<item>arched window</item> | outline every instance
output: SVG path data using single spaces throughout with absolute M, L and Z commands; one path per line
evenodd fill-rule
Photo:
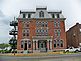
M 60 44 L 60 40 L 57 40 L 57 45 L 59 48 Z
M 23 48 L 23 46 L 24 42 L 22 40 L 21 42 L 21 48 Z
M 54 48 L 56 48 L 56 40 L 54 40 Z
M 42 11 L 39 12 L 39 17 L 44 17 L 44 12 Z
M 28 48 L 31 48 L 31 41 L 28 41 Z

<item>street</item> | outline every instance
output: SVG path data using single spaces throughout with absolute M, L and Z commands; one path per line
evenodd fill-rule
M 0 56 L 0 61 L 81 61 L 81 53 L 79 54 L 69 54 L 63 55 L 65 54 L 61 55 L 57 54 L 57 55 L 46 56 L 42 56 L 32 57 L 28 57 L 24 56 L 26 57 L 22 57 L 10 56 Z

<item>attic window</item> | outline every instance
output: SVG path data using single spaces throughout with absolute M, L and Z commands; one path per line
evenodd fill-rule
M 52 18 L 55 18 L 54 14 L 52 14 Z
M 57 14 L 57 18 L 59 18 L 59 14 Z
M 23 14 L 23 18 L 26 18 L 26 16 L 27 15 Z
M 39 12 L 39 17 L 44 17 L 44 12 L 42 11 Z
M 31 18 L 31 14 L 28 14 L 28 18 Z

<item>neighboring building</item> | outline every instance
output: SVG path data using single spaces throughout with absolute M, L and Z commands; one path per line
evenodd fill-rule
M 45 7 L 38 7 L 37 6 L 36 11 L 25 11 L 21 10 L 20 13 L 19 17 L 17 18 L 18 22 L 18 35 L 17 48 L 18 52 L 23 52 L 27 50 L 30 52 L 38 52 L 53 51 L 58 49 L 62 49 L 66 48 L 66 38 L 65 25 L 65 21 L 66 17 L 65 19 L 63 15 L 62 16 L 62 11 L 47 11 L 47 8 Z
M 73 46 L 74 47 L 78 47 L 81 43 L 81 24 L 77 23 L 75 23 L 77 24 L 72 27 L 66 32 L 67 36 L 66 35 L 67 41 L 67 46 L 69 47 Z

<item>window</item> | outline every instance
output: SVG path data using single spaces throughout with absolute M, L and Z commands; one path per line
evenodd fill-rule
M 60 27 L 60 21 L 58 20 L 59 21 L 54 21 L 54 26 L 56 27 Z
M 57 35 L 57 30 L 55 28 L 54 32 L 55 38 Z
M 57 36 L 60 36 L 60 30 L 58 30 Z
M 59 48 L 60 44 L 60 40 L 57 40 L 57 45 Z
M 35 45 L 35 51 L 36 49 L 36 41 L 34 41 Z M 38 46 L 39 48 L 39 45 Z
M 48 30 L 46 28 L 45 32 L 48 33 Z
M 31 41 L 28 41 L 28 48 L 31 48 Z
M 23 36 L 25 36 L 25 33 L 23 33 Z
M 52 14 L 52 18 L 55 18 L 54 14 Z
M 31 18 L 31 14 L 28 14 L 28 18 Z
M 47 27 L 48 26 L 48 22 L 45 22 L 45 27 Z
M 58 27 L 60 27 L 60 20 L 58 23 Z
M 54 47 L 63 47 L 63 40 L 54 40 Z
M 54 47 L 56 47 L 56 40 L 54 40 Z
M 29 33 L 29 29 L 27 29 L 27 33 Z
M 55 29 L 54 31 L 55 37 L 60 37 L 60 32 L 61 34 L 60 29 Z
M 57 18 L 59 18 L 59 14 L 57 14 Z
M 29 36 L 29 33 L 27 33 L 27 36 Z
M 23 46 L 24 42 L 22 40 L 21 42 L 21 48 L 23 48 Z
M 61 42 L 61 47 L 63 47 L 63 41 L 61 39 L 60 44 Z
M 44 12 L 42 11 L 39 12 L 39 17 L 44 17 Z
M 29 24 L 27 24 L 26 27 L 29 27 Z
M 23 31 L 25 34 L 25 29 Z
M 42 27 L 44 27 L 44 24 L 42 24 Z
M 39 30 L 38 28 L 36 32 L 37 32 L 38 34 Z
M 59 46 L 59 43 L 56 45 Z
M 23 29 L 23 33 L 29 33 L 29 29 Z
M 23 14 L 23 18 L 26 18 L 26 14 Z
M 43 44 L 41 44 L 41 48 L 43 48 Z
M 54 21 L 54 25 L 56 28 L 57 25 L 56 21 Z
M 44 22 L 42 22 L 42 27 L 44 27 Z
M 45 24 L 45 27 L 47 27 L 47 24 Z

